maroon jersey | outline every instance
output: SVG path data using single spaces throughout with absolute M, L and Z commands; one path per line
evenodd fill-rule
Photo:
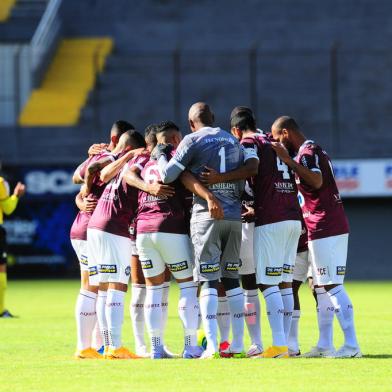
M 170 185 L 175 187 L 175 192 L 174 196 L 167 198 L 161 198 L 139 190 L 138 202 L 137 229 L 137 234 L 144 233 L 163 232 L 168 233 L 185 234 L 189 234 L 189 222 L 187 219 L 187 208 L 189 208 L 189 203 L 186 202 L 188 193 L 185 190 L 179 180 Z M 161 180 L 158 168 L 157 161 L 151 159 L 144 167 L 140 175 L 146 183 L 153 183 Z
M 137 192 L 136 188 L 130 186 L 125 182 L 124 175 L 127 170 L 133 167 L 142 167 L 149 159 L 149 155 L 140 155 L 127 162 L 119 173 L 107 184 L 103 193 L 98 203 L 88 224 L 88 228 L 96 229 L 120 236 L 131 238 L 129 227 L 135 215 L 137 207 Z
M 92 214 L 92 213 L 83 211 L 79 211 L 72 225 L 70 233 L 70 238 L 73 239 L 83 240 L 87 240 L 87 227 Z M 108 157 L 114 161 L 116 157 L 108 151 L 105 151 L 97 155 L 91 157 L 80 167 L 79 172 L 80 177 L 84 179 L 86 172 L 87 168 L 90 164 L 99 160 L 103 158 Z M 100 176 L 98 172 L 94 178 L 90 193 L 88 197 L 93 199 L 98 200 L 102 194 L 105 188 L 106 184 L 100 180 Z
M 299 240 L 297 249 L 297 253 L 299 253 L 304 252 L 308 250 L 308 235 L 305 223 L 303 219 L 301 219 L 301 234 Z
M 253 180 L 253 185 L 255 197 L 255 226 L 259 226 L 289 220 L 301 220 L 301 214 L 297 196 L 297 189 L 294 176 L 291 170 L 277 156 L 271 145 L 271 139 L 262 135 L 256 134 L 253 136 L 242 139 L 241 143 L 244 149 L 245 160 L 256 157 L 259 161 L 259 166 L 258 173 Z
M 298 176 L 296 176 L 299 191 L 302 196 L 303 200 L 301 204 L 304 219 L 307 227 L 309 240 L 313 240 L 331 236 L 345 234 L 349 232 L 348 222 L 344 210 L 343 205 L 334 177 L 333 169 L 330 159 L 325 151 L 311 140 L 306 140 L 300 148 L 295 158 L 296 162 L 313 171 L 321 172 L 323 181 L 321 188 L 317 190 L 309 186 Z

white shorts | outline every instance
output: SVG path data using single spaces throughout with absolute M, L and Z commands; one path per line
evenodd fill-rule
M 128 284 L 130 276 L 130 264 L 132 253 L 132 244 L 130 239 L 125 237 L 116 235 L 95 229 L 87 229 L 88 243 L 88 252 L 89 256 L 88 260 L 90 279 L 90 284 L 96 286 L 100 283 L 108 283 L 106 282 Z
M 309 256 L 313 271 L 314 285 L 321 285 L 342 284 L 345 276 L 346 268 L 348 245 L 348 234 L 343 234 L 341 235 L 333 236 L 320 239 L 314 240 L 308 242 Z
M 255 274 L 255 268 L 253 250 L 253 245 L 254 231 L 255 225 L 252 221 L 251 223 L 242 223 L 242 237 L 240 255 L 241 265 L 239 269 L 239 274 L 242 275 Z
M 136 242 L 139 255 L 139 259 L 141 264 L 144 276 L 148 278 L 159 275 L 165 271 L 167 265 L 173 276 L 177 279 L 185 279 L 193 276 L 193 265 L 189 235 L 157 232 L 158 233 L 144 233 L 138 234 Z
M 136 242 L 135 240 L 131 240 L 131 246 L 132 256 L 138 256 L 137 245 L 136 247 Z
M 306 281 L 308 277 L 312 277 L 312 269 L 309 257 L 309 253 L 308 250 L 305 251 L 297 253 L 293 272 L 293 280 L 304 282 Z
M 298 243 L 301 232 L 301 222 L 293 220 L 284 221 L 255 227 L 254 236 L 254 249 L 256 276 L 256 284 L 277 285 L 282 282 L 292 282 L 292 277 Z
M 87 245 L 87 240 L 71 239 L 71 243 L 74 250 L 78 258 L 81 272 L 82 271 L 89 271 L 88 266 Z

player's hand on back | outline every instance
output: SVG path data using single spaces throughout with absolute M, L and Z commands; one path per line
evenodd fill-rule
M 23 183 L 19 182 L 18 182 L 14 189 L 14 190 L 13 194 L 18 197 L 22 197 L 25 193 L 26 189 L 26 187 Z
M 208 209 L 210 214 L 211 218 L 218 220 L 220 220 L 224 218 L 224 212 L 222 207 L 218 200 L 215 196 L 211 195 L 211 196 L 207 198 Z
M 155 183 L 148 184 L 148 190 L 147 190 L 151 195 L 159 197 L 166 198 L 173 196 L 175 194 L 175 190 L 172 186 L 163 184 L 159 182 L 155 182 Z
M 255 217 L 255 213 L 254 208 L 250 207 L 245 205 L 245 207 L 247 211 L 245 212 L 241 215 L 242 221 L 243 222 L 248 223 L 246 222 L 251 222 L 254 218 Z
M 85 197 L 83 200 L 84 207 L 84 211 L 88 212 L 92 212 L 94 211 L 97 204 L 98 200 L 96 200 L 90 197 Z
M 200 175 L 200 181 L 205 185 L 210 185 L 222 182 L 220 177 L 220 173 L 219 173 L 215 170 L 206 166 L 205 165 L 205 169 Z
M 292 160 L 287 149 L 286 148 L 282 143 L 276 142 L 271 142 L 272 147 L 275 151 L 279 158 L 285 163 L 287 163 Z
M 107 148 L 108 146 L 108 144 L 102 143 L 98 143 L 91 145 L 88 150 L 88 155 L 91 156 L 97 155 Z

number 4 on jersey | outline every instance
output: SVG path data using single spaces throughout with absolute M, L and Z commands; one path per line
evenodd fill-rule
M 276 158 L 277 162 L 277 167 L 278 171 L 282 173 L 283 180 L 284 179 L 290 179 L 290 175 L 288 166 L 278 157 Z

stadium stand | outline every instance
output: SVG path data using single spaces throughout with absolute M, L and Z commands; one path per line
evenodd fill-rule
M 78 123 L 81 110 L 85 104 L 89 93 L 93 87 L 98 73 L 103 70 L 106 59 L 114 44 L 110 38 L 75 38 L 62 40 L 40 88 L 34 90 L 20 116 L 19 122 L 20 126 L 72 126 Z
M 0 23 L 6 22 L 7 21 L 9 17 L 13 6 L 14 6 L 15 2 L 15 0 L 2 0 L 2 2 L 0 4 Z

